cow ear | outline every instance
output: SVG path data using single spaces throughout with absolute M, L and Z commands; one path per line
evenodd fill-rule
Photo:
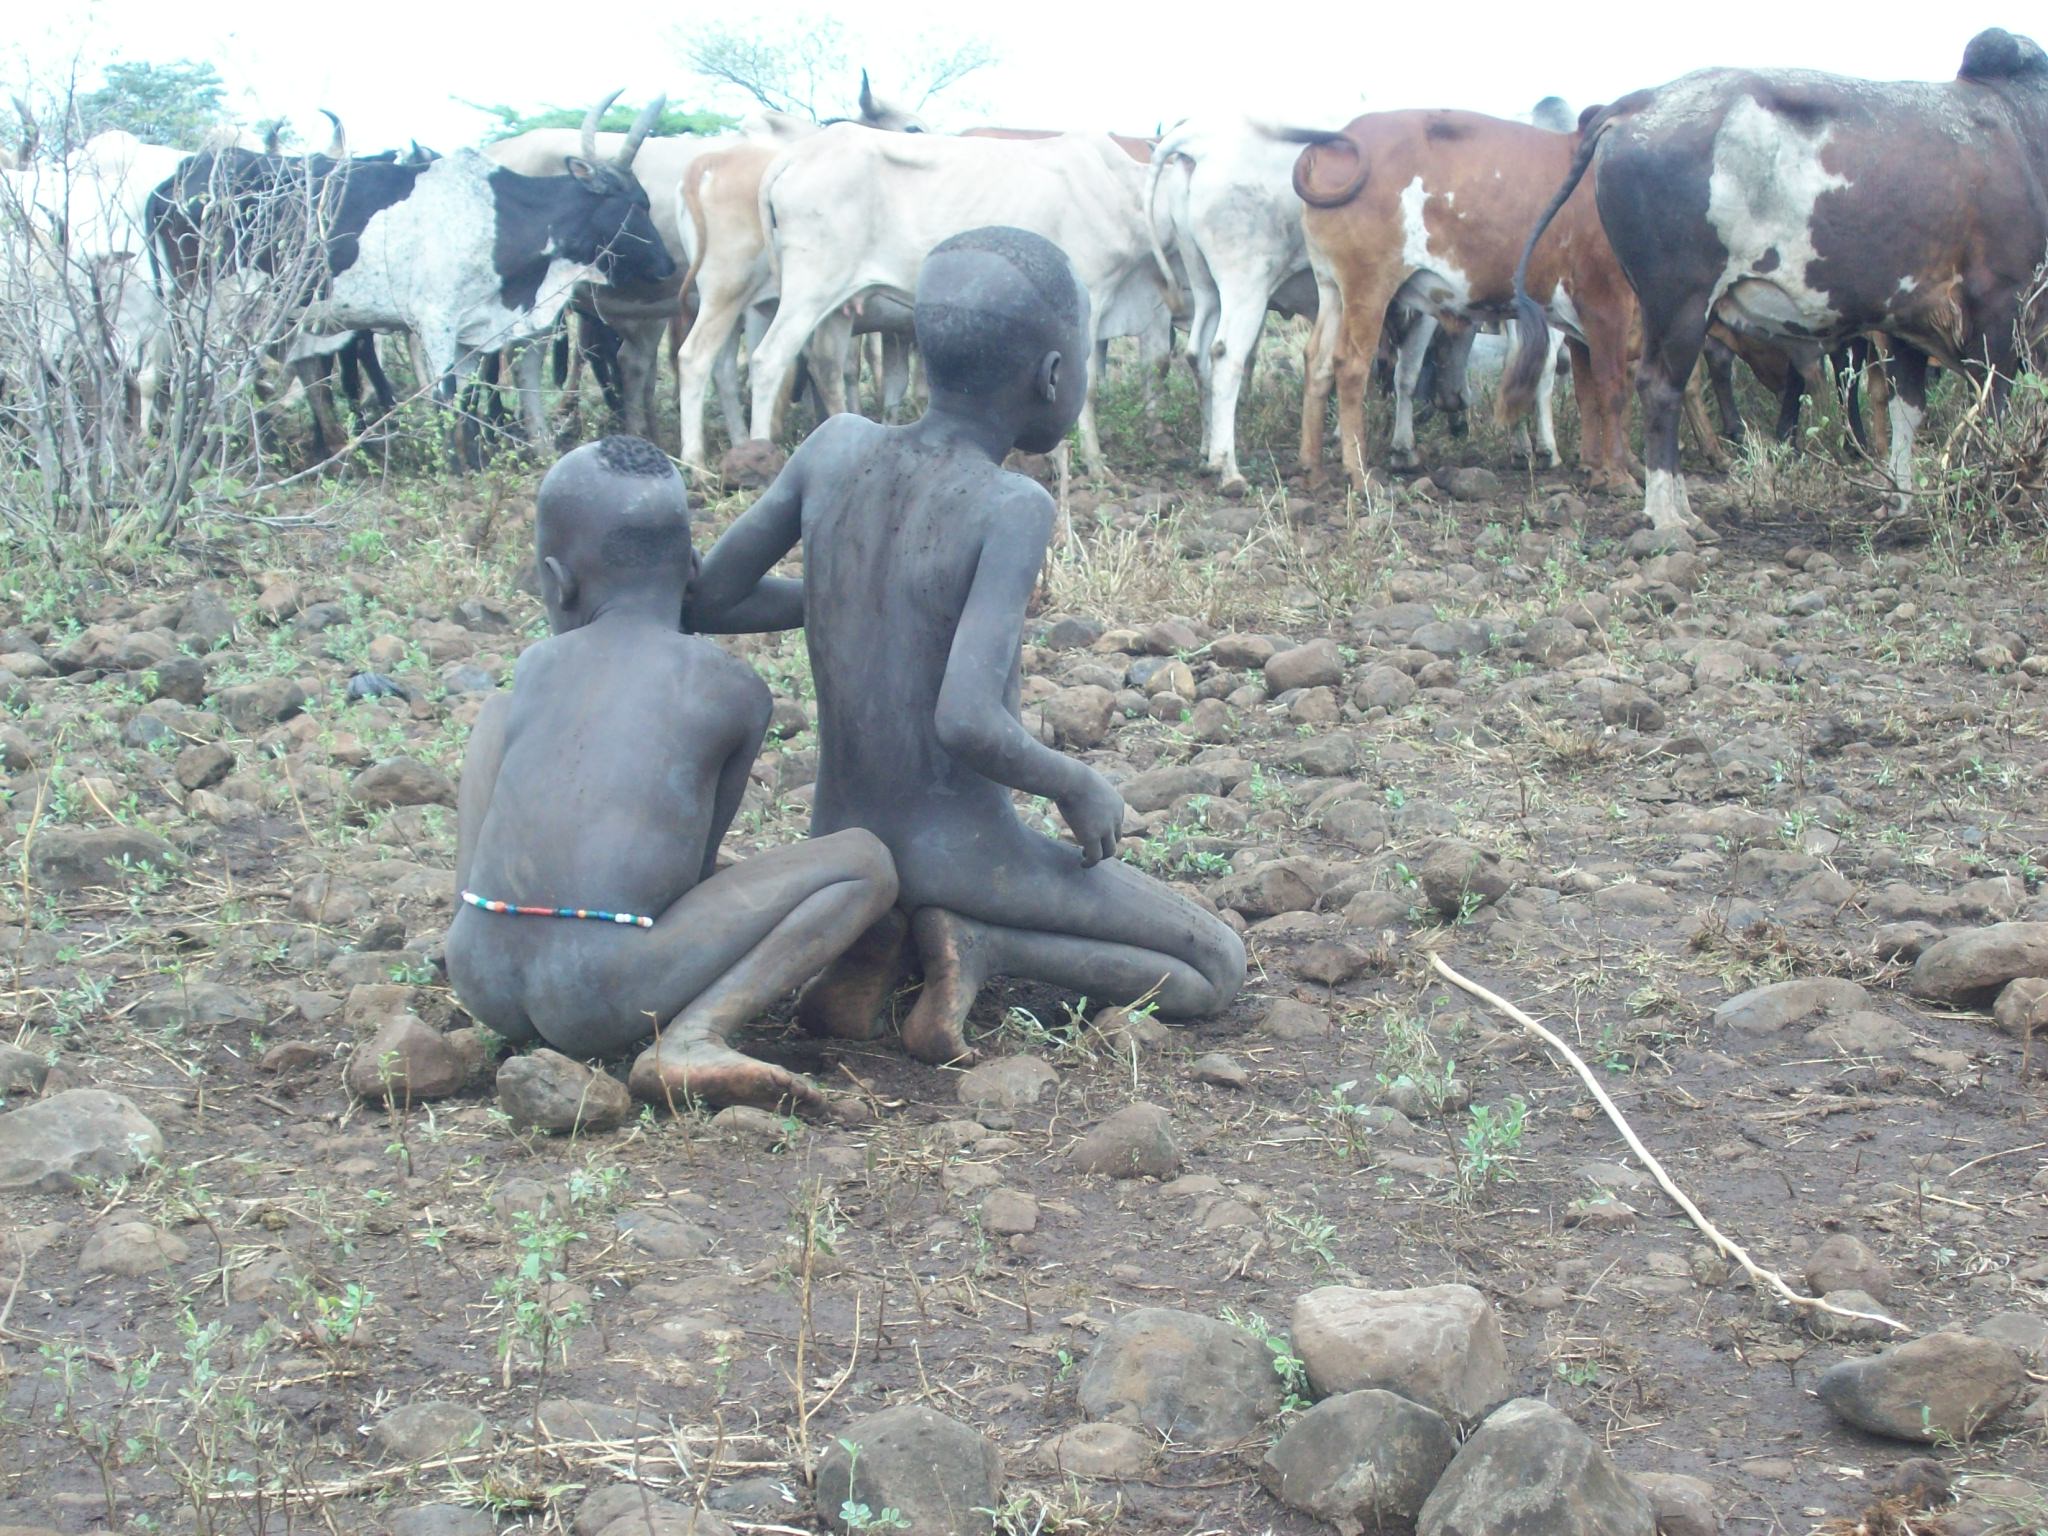
M 566 169 L 570 175 L 587 186 L 594 186 L 599 180 L 598 168 L 580 156 L 572 155 L 563 157 Z

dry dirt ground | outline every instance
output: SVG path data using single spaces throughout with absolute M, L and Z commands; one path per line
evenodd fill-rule
M 961 1079 L 877 1045 L 821 1047 L 767 1018 L 753 1048 L 806 1068 L 856 1106 L 842 1124 L 647 1109 L 618 1130 L 564 1138 L 515 1129 L 482 1074 L 448 1097 L 396 1106 L 351 1098 L 342 1071 L 381 1009 L 465 1024 L 433 963 L 451 910 L 452 794 L 469 722 L 543 618 L 521 585 L 535 471 L 505 466 L 469 483 L 336 483 L 306 526 L 214 525 L 130 578 L 57 573 L 16 545 L 0 599 L 7 803 L 0 825 L 0 1034 L 50 1066 L 42 1091 L 97 1086 L 129 1096 L 162 1131 L 166 1150 L 135 1174 L 0 1203 L 0 1524 L 131 1531 L 569 1530 L 585 1492 L 632 1477 L 753 1531 L 819 1530 L 805 1469 L 857 1412 L 923 1401 L 991 1435 L 1008 1461 L 1007 1531 L 1315 1532 L 1259 1486 L 1260 1442 L 1208 1453 L 1165 1443 L 1121 1480 L 1062 1476 L 1043 1446 L 1080 1419 L 1075 1382 L 1102 1327 L 1150 1304 L 1233 1318 L 1268 1336 L 1284 1372 L 1291 1307 L 1316 1285 L 1472 1284 L 1500 1311 L 1515 1390 L 1564 1408 L 1625 1468 L 1706 1478 L 1730 1533 L 1847 1529 L 1914 1447 L 1844 1428 L 1811 1391 L 1819 1371 L 1875 1344 L 1824 1340 L 1714 1257 L 1552 1055 L 1430 972 L 1433 951 L 1573 1041 L 1676 1180 L 1725 1230 L 1803 1289 L 1813 1248 L 1848 1233 L 1881 1256 L 1891 1312 L 1917 1333 L 2048 1309 L 2048 1052 L 1975 1013 L 1915 1001 L 1904 960 L 1935 931 L 2048 912 L 2048 577 L 2037 542 L 1877 541 L 1864 511 L 1782 512 L 1747 480 L 1694 482 L 1720 545 L 1660 555 L 1631 545 L 1633 504 L 1577 499 L 1575 475 L 1513 473 L 1489 447 L 1434 449 L 1499 471 L 1462 500 L 1411 485 L 1363 500 L 1276 482 L 1247 502 L 1218 502 L 1172 445 L 1113 488 L 1081 486 L 1024 653 L 1026 715 L 1133 792 L 1124 857 L 1242 915 L 1252 974 L 1225 1017 L 1171 1032 L 1032 987 L 991 987 L 973 1018 L 984 1051 L 1046 1062 L 1035 1102 L 963 1104 Z M 781 702 L 729 853 L 800 837 L 816 749 L 800 638 L 738 640 Z M 1966 1487 L 1968 1528 L 2043 1529 L 2048 1432 L 2039 1362 L 2016 1410 L 1969 1441 L 1931 1448 Z M 1168 1110 L 1181 1164 L 1170 1180 L 1086 1175 L 1067 1156 L 1078 1132 L 1139 1099 Z M 1860 982 L 1863 1006 L 1756 1031 L 1715 1021 L 1715 1006 L 1755 985 L 1813 975 Z M 81 880 L 45 874 L 35 840 L 76 829 L 154 831 L 175 851 Z M 1262 656 L 1319 637 L 1333 642 L 1307 689 L 1267 697 Z M 1498 856 L 1499 883 L 1428 878 L 1449 838 Z M 406 696 L 350 699 L 358 673 L 395 677 Z M 451 1404 L 401 1433 L 386 1416 L 412 1403 Z M 445 1429 L 448 1454 L 409 1466 L 402 1451 Z M 401 756 L 422 766 L 362 782 L 362 770 Z

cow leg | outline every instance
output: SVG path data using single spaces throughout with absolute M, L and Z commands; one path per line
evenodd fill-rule
M 1889 474 L 1898 491 L 1897 512 L 1909 510 L 1913 483 L 1913 453 L 1916 431 L 1925 414 L 1926 378 L 1929 359 L 1926 353 L 1894 337 L 1890 345 L 1888 418 L 1890 431 L 1887 460 Z
M 1240 497 L 1248 488 L 1235 453 L 1236 418 L 1242 391 L 1265 319 L 1265 296 L 1250 289 L 1235 287 L 1209 310 L 1213 336 L 1205 353 L 1205 449 L 1207 466 L 1217 474 L 1220 494 Z
M 1778 415 L 1774 427 L 1774 439 L 1781 444 L 1790 444 L 1796 436 L 1805 397 L 1810 392 L 1818 399 L 1820 395 L 1819 367 L 1814 364 L 1814 376 L 1809 376 L 1803 367 L 1788 368 L 1780 390 Z
M 1400 341 L 1394 373 L 1395 412 L 1388 458 L 1390 465 L 1399 471 L 1419 468 L 1414 442 L 1414 398 L 1425 360 L 1440 326 L 1433 314 L 1417 313 Z
M 1700 370 L 1696 369 L 1694 375 L 1688 379 L 1682 407 L 1684 422 L 1691 430 L 1702 455 L 1715 471 L 1725 471 L 1728 462 L 1727 455 L 1709 418 L 1700 378 Z
M 1548 470 L 1557 469 L 1561 463 L 1555 433 L 1555 404 L 1558 374 L 1557 364 L 1559 352 L 1564 345 L 1564 334 L 1552 326 L 1549 331 L 1545 361 L 1543 386 L 1536 392 L 1536 467 Z
M 313 420 L 313 438 L 312 451 L 314 462 L 323 461 L 347 442 L 348 434 L 342 429 L 329 382 L 333 360 L 330 355 L 302 359 L 292 367 L 305 389 Z
M 910 391 L 912 337 L 899 331 L 883 332 L 881 339 L 883 420 L 892 422 L 900 419 Z
M 708 269 L 698 274 L 698 312 L 684 339 L 677 361 L 677 386 L 681 455 L 684 465 L 700 472 L 705 469 L 704 407 L 707 386 L 715 376 L 729 438 L 734 444 L 744 439 L 746 426 L 739 393 L 737 358 L 741 325 L 752 290 L 751 274 L 743 274 L 747 281 L 734 281 L 722 273 Z
M 1589 488 L 1603 494 L 1634 495 L 1639 487 L 1634 474 L 1642 469 L 1630 452 L 1627 407 L 1637 309 L 1627 287 L 1617 284 L 1617 293 L 1590 291 L 1573 295 L 1585 333 L 1584 357 L 1573 351 L 1574 387 L 1581 417 L 1580 466 L 1589 473 Z M 1689 372 L 1705 334 L 1703 321 L 1684 365 Z M 1677 404 L 1673 405 L 1671 455 L 1675 466 L 1677 454 Z M 1646 416 L 1645 441 L 1649 441 Z
M 1351 485 L 1360 491 L 1367 487 L 1365 399 L 1388 307 L 1404 273 L 1397 273 L 1393 283 L 1347 282 L 1334 370 L 1337 399 L 1341 457 Z
M 609 322 L 619 338 L 616 363 L 619 378 L 620 412 L 625 433 L 644 438 L 652 436 L 654 398 L 659 376 L 660 353 L 667 322 L 665 316 Z
M 1720 436 L 1729 443 L 1740 444 L 1746 439 L 1746 426 L 1741 417 L 1734 386 L 1734 370 L 1735 354 L 1725 343 L 1710 334 L 1703 346 L 1703 358 L 1709 382 L 1715 396 L 1716 410 L 1720 424 Z
M 1322 461 L 1329 397 L 1333 387 L 1339 334 L 1343 320 L 1342 296 L 1333 274 L 1316 271 L 1319 301 L 1317 315 L 1305 346 L 1303 398 L 1299 464 L 1313 486 L 1324 480 Z
M 1102 477 L 1106 471 L 1095 414 L 1095 400 L 1104 375 L 1103 360 L 1106 348 L 1091 342 L 1087 350 L 1089 373 L 1087 390 L 1078 424 L 1081 449 L 1085 468 L 1093 476 Z M 1091 314 L 1101 312 L 1091 306 Z
M 1707 294 L 1687 294 L 1654 315 L 1646 311 L 1643 320 L 1646 344 L 1636 380 L 1644 417 L 1646 475 L 1644 515 L 1652 527 L 1659 530 L 1696 528 L 1700 525 L 1691 512 L 1679 460 L 1679 421 L 1685 390 L 1704 343 L 1707 320 Z
M 752 388 L 751 437 L 756 440 L 772 440 L 778 429 L 792 378 L 807 345 L 850 295 L 803 288 L 800 282 L 786 287 L 779 299 L 775 316 L 751 358 Z M 785 267 L 784 278 L 800 277 Z
M 859 349 L 854 346 L 853 317 L 837 308 L 821 322 L 811 336 L 806 350 L 807 366 L 814 388 L 820 421 L 847 411 L 848 405 L 847 373 L 849 361 L 857 362 Z
M 546 450 L 551 444 L 544 397 L 543 376 L 549 348 L 540 341 L 518 347 L 513 364 L 522 430 L 529 446 L 537 452 Z
M 1470 358 L 1477 338 L 1477 328 L 1469 325 L 1441 326 L 1438 343 L 1432 352 L 1435 374 L 1429 396 L 1445 415 L 1447 430 L 1453 439 L 1463 439 L 1469 431 L 1469 415 L 1474 401 L 1469 371 Z

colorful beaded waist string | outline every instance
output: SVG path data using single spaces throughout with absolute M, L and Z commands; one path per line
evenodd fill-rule
M 654 919 L 648 916 L 589 909 L 519 905 L 485 898 L 464 889 L 460 894 L 464 902 L 481 910 L 497 914 L 585 920 L 648 928 L 654 926 Z

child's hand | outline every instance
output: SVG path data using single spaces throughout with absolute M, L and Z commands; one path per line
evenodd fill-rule
M 1056 801 L 1058 808 L 1082 850 L 1084 866 L 1091 866 L 1113 855 L 1121 830 L 1125 807 L 1121 795 L 1100 774 L 1084 768 L 1076 785 Z

